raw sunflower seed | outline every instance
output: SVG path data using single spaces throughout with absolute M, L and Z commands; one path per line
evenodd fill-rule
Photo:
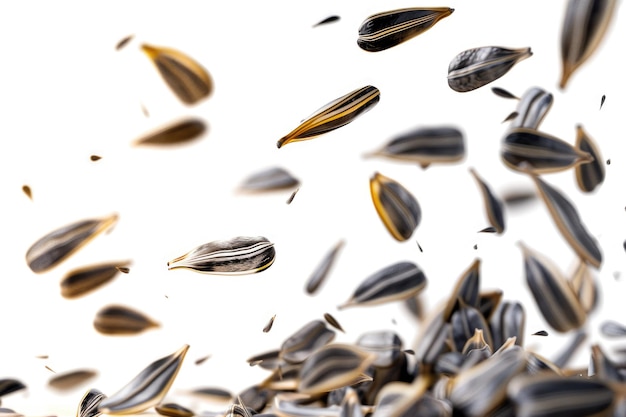
M 210 95 L 213 89 L 213 81 L 207 70 L 200 65 L 197 61 L 179 51 L 170 48 L 150 46 L 143 44 L 142 49 L 153 62 L 165 82 L 181 101 L 189 105 L 194 104 Z
M 98 375 L 95 370 L 87 369 L 80 369 L 63 373 L 57 374 L 48 380 L 48 385 L 53 388 L 59 390 L 69 390 L 81 385 Z
M 546 205 L 557 227 L 572 248 L 580 258 L 597 268 L 599 268 L 602 262 L 602 254 L 595 239 L 591 236 L 582 223 L 578 213 L 573 204 L 563 195 L 557 190 L 546 183 L 535 175 L 531 175 L 537 187 L 539 194 Z
M 84 267 L 70 271 L 65 275 L 60 284 L 61 288 L 61 295 L 66 298 L 75 298 L 81 296 L 90 292 L 112 280 L 120 270 L 119 268 L 129 264 L 129 261 L 106 263 Z
M 98 409 L 100 404 L 106 397 L 103 393 L 96 389 L 89 389 L 84 395 L 80 401 L 78 409 L 75 417 L 96 417 L 102 414 Z
M 239 275 L 257 273 L 269 268 L 275 260 L 275 253 L 274 244 L 264 237 L 245 237 L 241 236 L 226 240 L 213 241 L 199 246 L 187 253 L 168 262 L 168 269 L 185 268 L 204 273 L 223 275 Z
M 593 160 L 587 163 L 577 165 L 575 168 L 576 178 L 579 189 L 584 192 L 591 192 L 604 182 L 605 174 L 605 170 L 600 153 L 599 149 L 597 145 L 580 124 L 576 128 L 577 132 L 576 147 L 582 151 L 589 153 Z
M 272 167 L 274 168 L 265 169 L 255 173 L 246 179 L 241 186 L 241 189 L 245 191 L 263 191 L 276 190 L 293 187 L 299 185 L 299 180 L 294 177 L 285 169 L 278 167 Z
M 344 245 L 346 241 L 340 240 L 324 257 L 306 282 L 306 292 L 309 294 L 314 294 L 325 280 L 329 273 L 338 256 L 339 252 Z
M 561 35 L 561 48 L 562 74 L 559 84 L 560 88 L 564 88 L 571 76 L 595 51 L 603 38 L 614 13 L 617 2 L 616 0 L 568 0 Z
M 547 331 L 543 330 L 539 331 L 538 331 L 532 334 L 534 336 L 547 336 L 549 335 Z
M 324 313 L 324 318 L 331 326 L 344 333 L 346 332 L 344 330 L 338 321 L 330 314 L 328 313 Z
M 620 323 L 611 320 L 607 320 L 602 323 L 600 327 L 600 330 L 605 337 L 616 338 L 622 337 L 626 337 L 626 327 Z
M 31 200 L 32 200 L 32 191 L 29 185 L 23 185 L 22 188 L 23 193 Z
M 9 378 L 0 379 L 0 397 L 26 388 L 26 386 L 20 381 L 16 379 Z
M 280 350 L 274 350 L 258 354 L 246 359 L 250 366 L 254 366 L 258 365 L 262 368 L 270 370 L 273 370 L 279 367 L 283 362 L 280 358 Z
M 427 325 L 418 340 L 419 340 L 418 344 L 415 350 L 418 361 L 426 367 L 429 367 L 435 364 L 439 355 L 446 350 L 451 327 L 451 325 L 445 321 L 444 322 L 441 312 L 440 314 L 435 315 Z
M 358 46 L 364 50 L 370 52 L 377 52 L 390 48 L 417 36 L 431 28 L 440 20 L 452 14 L 454 9 L 444 7 L 439 8 L 408 8 L 389 11 L 376 14 L 369 17 L 362 23 L 358 31 L 359 37 L 357 41 Z
M 535 374 L 543 372 L 549 372 L 558 375 L 563 375 L 562 370 L 553 363 L 547 359 L 533 352 L 526 352 L 527 356 L 527 360 L 526 369 L 529 374 Z
M 465 92 L 474 90 L 496 80 L 504 75 L 516 64 L 522 60 L 532 56 L 531 48 L 511 49 L 493 46 L 486 46 L 467 50 L 460 53 L 450 62 L 448 70 L 448 85 L 454 90 L 458 92 Z
M 124 47 L 133 39 L 134 35 L 131 34 L 123 38 L 116 44 L 115 48 L 116 50 L 120 50 Z
M 504 301 L 499 307 L 494 314 L 490 321 L 493 340 L 493 349 L 499 349 L 505 341 L 512 337 L 516 337 L 516 345 L 523 346 L 525 330 L 525 312 L 523 306 L 518 302 L 514 302 Z
M 498 198 L 496 198 L 491 189 L 478 174 L 473 168 L 470 168 L 470 172 L 478 184 L 481 191 L 486 212 L 489 222 L 495 229 L 498 234 L 504 233 L 505 227 L 503 204 Z
M 461 351 L 461 355 L 468 355 L 473 350 L 478 350 L 488 348 L 489 352 L 489 355 L 491 355 L 491 350 L 489 346 L 484 337 L 484 330 L 476 328 L 472 337 L 467 340 Z
M 158 414 L 170 417 L 190 417 L 194 416 L 194 412 L 185 407 L 179 405 L 174 403 L 169 403 L 165 404 L 160 404 L 154 407 Z
M 547 173 L 565 170 L 580 164 L 592 161 L 593 157 L 588 153 L 577 148 L 560 139 L 534 129 L 520 128 L 513 128 L 506 134 L 501 146 L 501 156 L 504 163 L 511 169 L 522 172 Z
M 276 317 L 276 315 L 273 315 L 270 319 L 266 325 L 263 329 L 264 334 L 265 333 L 268 333 L 271 329 L 273 325 L 274 321 Z
M 340 16 L 334 15 L 332 15 L 324 19 L 313 25 L 313 27 L 315 27 L 326 24 L 338 21 L 340 20 Z
M 101 333 L 107 335 L 130 335 L 140 333 L 150 328 L 159 327 L 159 324 L 149 317 L 142 313 L 124 306 L 115 305 L 111 305 L 101 309 L 97 313 L 93 323 L 96 330 Z
M 541 312 L 543 317 L 549 325 L 559 332 L 564 332 L 581 327 L 586 322 L 586 315 L 579 301 L 567 281 L 553 264 L 545 257 L 520 243 L 524 258 L 526 281 Z
M 188 349 L 190 345 L 184 345 L 182 348 L 170 355 L 155 361 L 149 365 L 117 393 L 105 399 L 100 403 L 99 411 L 106 414 L 111 414 L 115 415 L 140 413 L 160 403 L 169 390 L 182 364 Z
M 553 98 L 552 94 L 538 87 L 532 87 L 526 91 L 520 100 L 516 109 L 517 116 L 510 126 L 510 128 L 519 128 L 538 129 L 541 123 L 551 107 L 553 102 Z
M 382 269 L 374 274 L 370 276 L 357 287 L 350 299 L 337 308 L 341 309 L 354 306 L 366 306 L 407 299 L 414 296 L 425 288 L 427 281 L 426 276 L 418 266 L 411 262 L 398 262 Z
M 187 118 L 164 126 L 156 130 L 141 137 L 133 143 L 137 146 L 150 145 L 163 146 L 167 146 L 190 142 L 204 134 L 206 130 L 206 125 L 202 120 L 195 118 Z
M 28 265 L 33 272 L 40 273 L 52 268 L 72 254 L 93 238 L 116 223 L 118 217 L 115 213 L 107 217 L 84 220 L 73 223 L 60 228 L 46 235 L 34 243 L 28 250 L 26 254 L 26 260 Z
M 308 140 L 346 125 L 354 120 L 360 115 L 366 112 L 378 103 L 380 96 L 380 92 L 376 87 L 370 86 L 366 86 L 349 93 L 332 101 L 317 111 L 310 117 L 302 122 L 298 127 L 277 142 L 277 147 L 280 148 L 286 144 L 293 142 Z
M 445 321 L 449 321 L 453 313 L 459 308 L 459 299 L 466 305 L 473 307 L 479 307 L 480 271 L 481 259 L 475 259 L 473 263 L 464 271 L 458 279 L 449 297 L 443 312 L 443 318 Z
M 394 180 L 376 172 L 370 180 L 370 193 L 375 208 L 381 220 L 391 235 L 398 241 L 405 241 L 409 239 L 421 221 L 421 209 L 419 204 L 413 195 L 403 186 Z
M 308 323 L 287 339 L 283 343 L 280 349 L 280 358 L 290 363 L 295 364 L 301 363 L 317 349 L 332 341 L 335 336 L 335 332 L 327 328 L 324 322 L 320 320 L 315 320 Z
M 511 93 L 509 91 L 499 87 L 492 87 L 491 89 L 494 94 L 500 97 L 508 99 L 515 99 L 519 100 L 519 97 L 518 97 Z
M 465 156 L 465 152 L 464 135 L 460 130 L 454 127 L 444 126 L 438 127 L 425 127 L 416 129 L 400 135 L 393 138 L 380 149 L 365 156 L 379 156 L 402 161 L 414 162 L 420 164 L 424 169 L 432 163 L 449 163 L 461 161 Z

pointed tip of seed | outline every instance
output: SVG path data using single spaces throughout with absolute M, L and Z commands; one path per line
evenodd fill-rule
M 277 141 L 276 145 L 279 150 L 287 141 L 287 138 L 285 137 L 284 137 Z
M 142 44 L 141 46 L 141 50 L 151 59 L 157 56 L 159 51 L 158 50 L 158 49 L 154 47 L 147 44 Z

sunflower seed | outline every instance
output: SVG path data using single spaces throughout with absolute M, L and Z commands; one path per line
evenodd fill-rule
M 182 348 L 172 354 L 155 361 L 149 365 L 143 370 L 132 380 L 119 391 L 101 402 L 99 408 L 100 412 L 114 415 L 140 413 L 160 403 L 169 390 L 181 366 L 188 349 L 190 345 L 184 345 Z
M 299 190 L 299 188 L 296 188 L 291 194 L 287 200 L 286 199 L 286 203 L 287 205 L 291 204 Z
M 55 373 L 57 372 L 53 370 L 53 369 L 46 365 L 45 368 L 51 372 L 54 373 Z
M 240 188 L 245 191 L 268 191 L 294 187 L 299 185 L 299 180 L 294 177 L 285 169 L 278 167 L 273 167 L 254 173 L 244 181 Z
M 478 184 L 482 194 L 487 216 L 490 223 L 495 229 L 498 234 L 504 233 L 505 228 L 504 213 L 503 208 L 503 204 L 493 193 L 491 189 L 478 174 L 473 168 L 470 168 L 470 172 Z
M 372 417 L 404 417 L 422 415 L 430 416 L 430 414 L 412 413 L 412 409 L 416 402 L 423 398 L 427 394 L 426 390 L 432 382 L 432 377 L 419 375 L 412 383 L 397 382 L 388 384 L 382 388 L 375 402 L 375 410 Z
M 59 390 L 70 390 L 82 385 L 91 379 L 97 376 L 97 371 L 89 369 L 80 369 L 58 374 L 57 374 L 48 380 L 48 385 L 53 388 Z
M 445 321 L 449 321 L 452 315 L 459 308 L 459 300 L 465 304 L 474 307 L 479 307 L 480 267 L 481 260 L 477 258 L 459 277 L 449 297 L 446 305 L 443 311 L 443 318 Z
M 187 118 L 161 127 L 158 129 L 141 137 L 134 142 L 134 145 L 139 146 L 147 145 L 166 146 L 176 145 L 189 142 L 199 137 L 205 133 L 206 129 L 206 125 L 202 120 L 195 118 Z
M 270 319 L 263 329 L 264 334 L 265 333 L 268 333 L 271 329 L 273 325 L 276 315 L 274 314 Z
M 94 162 L 100 160 L 102 157 L 98 155 L 91 155 L 90 158 L 90 160 Z
M 269 268 L 275 260 L 275 253 L 274 244 L 269 242 L 267 238 L 259 236 L 255 237 L 247 237 L 241 236 L 226 240 L 213 241 L 199 246 L 187 253 L 168 262 L 168 269 L 185 268 L 204 273 L 223 275 L 239 275 L 257 273 Z
M 282 138 L 276 143 L 278 148 L 292 142 L 308 140 L 341 127 L 347 125 L 360 115 L 368 111 L 378 103 L 380 96 L 380 92 L 376 87 L 370 86 L 366 86 L 349 93 L 332 101 L 318 110 L 310 117 L 302 122 L 298 127 Z
M 328 313 L 324 313 L 324 318 L 326 321 L 328 323 L 333 327 L 342 332 L 345 333 L 344 329 L 342 327 L 338 321 L 330 314 Z
M 524 128 L 513 128 L 506 134 L 501 146 L 501 157 L 506 166 L 514 170 L 522 172 L 530 171 L 537 174 L 555 172 L 565 170 L 586 162 L 590 162 L 594 159 L 590 154 L 575 147 L 562 140 L 537 130 Z
M 290 363 L 295 364 L 301 363 L 317 349 L 332 341 L 335 336 L 335 332 L 327 328 L 323 321 L 319 320 L 315 320 L 308 323 L 287 339 L 283 343 L 280 349 L 280 358 Z
M 26 386 L 20 381 L 16 379 L 9 378 L 0 379 L 0 397 L 7 395 L 12 393 L 26 388 Z
M 325 280 L 328 275 L 338 256 L 339 252 L 346 242 L 344 240 L 340 240 L 325 256 L 308 279 L 306 285 L 306 292 L 309 294 L 314 294 Z
M 357 287 L 350 299 L 337 308 L 341 309 L 354 306 L 366 306 L 407 299 L 414 296 L 425 288 L 427 281 L 426 277 L 422 271 L 416 264 L 409 262 L 399 262 L 386 267 L 370 276 Z
M 507 99 L 515 99 L 519 100 L 519 97 L 518 97 L 511 93 L 509 91 L 499 87 L 492 87 L 491 90 L 494 94 L 500 97 Z
M 160 404 L 154 407 L 157 413 L 165 416 L 174 417 L 190 417 L 194 416 L 194 412 L 185 407 L 179 405 L 174 403 L 169 403 L 165 404 Z
M 96 389 L 89 389 L 84 395 L 80 401 L 78 409 L 75 417 L 96 417 L 102 414 L 98 409 L 100 404 L 106 397 L 103 393 Z
M 516 345 L 523 346 L 525 330 L 525 312 L 523 306 L 518 302 L 512 302 L 506 301 L 501 303 L 498 309 L 494 314 L 490 322 L 492 333 L 494 349 L 498 349 L 508 339 L 512 337 L 516 337 Z
M 600 110 L 601 110 L 605 101 L 606 97 L 606 95 L 602 95 L 601 99 Z
M 534 336 L 547 336 L 549 335 L 547 331 L 543 330 L 539 331 L 538 331 L 532 334 Z
M 264 369 L 274 370 L 283 363 L 280 357 L 280 350 L 274 350 L 258 354 L 246 359 L 250 366 L 254 366 L 258 365 Z
M 552 94 L 538 87 L 532 87 L 525 92 L 517 106 L 516 110 L 518 114 L 515 120 L 511 123 L 510 128 L 519 128 L 538 129 L 541 123 L 551 107 L 553 102 L 553 98 Z
M 121 261 L 123 262 L 106 263 L 88 266 L 72 270 L 65 275 L 60 284 L 61 288 L 61 295 L 66 298 L 75 298 L 86 294 L 94 290 L 112 280 L 117 274 L 121 265 L 127 265 L 131 261 Z
M 152 46 L 144 44 L 141 48 L 152 61 L 163 79 L 170 88 L 182 102 L 188 105 L 194 104 L 210 95 L 213 89 L 213 82 L 209 73 L 196 61 L 187 55 L 174 49 L 169 48 Z
M 467 339 L 467 340 L 461 351 L 462 355 L 467 355 L 473 350 L 478 350 L 488 348 L 489 352 L 489 355 L 491 355 L 491 350 L 484 338 L 484 331 L 478 328 L 474 330 L 474 334 L 471 338 Z
M 405 241 L 409 239 L 421 221 L 421 209 L 419 204 L 413 195 L 403 186 L 394 180 L 377 172 L 370 179 L 370 191 L 372 200 L 375 208 L 381 220 L 391 235 L 398 241 Z
M 557 227 L 572 248 L 582 260 L 587 262 L 594 267 L 599 268 L 602 262 L 602 254 L 595 239 L 591 236 L 582 223 L 578 213 L 574 205 L 563 195 L 557 190 L 543 181 L 537 175 L 530 175 L 537 187 L 539 194 L 546 205 Z
M 626 326 L 622 325 L 622 324 L 612 320 L 606 320 L 601 324 L 600 329 L 601 333 L 606 337 L 615 338 L 626 337 Z
M 96 330 L 101 333 L 107 335 L 131 335 L 140 333 L 150 328 L 159 327 L 159 324 L 149 317 L 140 312 L 124 306 L 116 305 L 111 305 L 101 309 L 97 313 L 93 324 Z
M 371 353 L 375 355 L 372 365 L 379 368 L 387 368 L 396 364 L 401 357 L 402 345 L 402 341 L 398 335 L 392 331 L 370 331 L 361 335 L 356 342 L 356 345 L 363 350 Z
M 115 48 L 116 50 L 120 50 L 124 47 L 133 39 L 134 35 L 131 34 L 123 38 L 116 44 Z
M 338 21 L 340 20 L 340 16 L 334 15 L 332 15 L 324 19 L 313 25 L 313 27 L 315 27 L 326 24 Z
M 116 223 L 118 217 L 116 213 L 106 217 L 79 221 L 65 226 L 51 232 L 34 243 L 28 250 L 26 254 L 26 260 L 28 265 L 33 272 L 38 273 L 44 272 L 52 268 L 64 260 L 96 236 Z
M 422 127 L 394 137 L 380 149 L 365 155 L 366 157 L 373 156 L 378 156 L 396 160 L 419 163 L 424 169 L 432 163 L 449 163 L 461 161 L 465 156 L 465 141 L 463 133 L 455 127 L 447 126 L 439 126 L 435 127 Z
M 616 0 L 568 0 L 561 35 L 561 49 L 562 73 L 559 85 L 561 89 L 565 88 L 571 76 L 594 52 L 602 40 L 605 34 L 614 13 L 617 2 Z
M 417 36 L 431 28 L 440 20 L 452 14 L 454 9 L 443 7 L 438 8 L 408 8 L 388 11 L 376 14 L 369 17 L 362 23 L 358 31 L 359 37 L 357 41 L 358 46 L 362 49 L 369 52 L 377 52 L 390 48 Z
M 538 307 L 547 323 L 557 331 L 564 332 L 581 327 L 586 322 L 586 314 L 576 296 L 566 280 L 554 265 L 542 255 L 532 250 L 520 242 L 519 244 L 522 250 L 524 258 L 526 280 Z
M 461 307 L 453 313 L 450 319 L 451 329 L 451 335 L 454 348 L 461 353 L 466 343 L 474 334 L 476 329 L 482 330 L 484 338 L 487 344 L 491 346 L 493 345 L 490 328 L 481 313 L 476 309 L 470 306 L 465 305 L 461 302 Z
M 310 355 L 304 362 L 300 371 L 300 375 L 298 387 L 298 392 L 308 394 L 326 392 L 349 385 L 353 384 L 374 360 L 374 355 L 366 353 L 351 345 L 339 344 L 332 344 L 320 348 Z
M 587 337 L 586 331 L 582 330 L 578 330 L 572 337 L 569 343 L 565 347 L 562 351 L 552 362 L 559 368 L 564 368 L 570 360 L 576 351 L 580 348 Z
M 599 149 L 597 145 L 580 124 L 576 128 L 577 132 L 576 147 L 582 151 L 587 153 L 594 159 L 587 163 L 577 165 L 575 168 L 576 178 L 579 189 L 584 192 L 591 192 L 604 182 L 605 175 L 605 171 Z
M 22 188 L 23 193 L 31 200 L 32 200 L 32 191 L 29 185 L 23 185 Z
M 530 48 L 524 48 L 514 49 L 492 46 L 475 48 L 466 50 L 460 53 L 450 62 L 448 70 L 448 85 L 454 90 L 458 92 L 466 92 L 474 90 L 498 79 L 504 75 L 517 63 L 533 55 Z

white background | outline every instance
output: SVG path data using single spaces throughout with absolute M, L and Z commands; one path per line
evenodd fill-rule
M 188 344 L 192 347 L 168 397 L 200 411 L 211 407 L 180 393 L 201 386 L 218 386 L 237 392 L 266 377 L 267 372 L 247 365 L 248 356 L 279 347 L 283 340 L 307 322 L 330 312 L 347 331 L 335 340 L 353 343 L 364 330 L 395 329 L 410 348 L 420 328 L 400 303 L 336 311 L 363 279 L 389 264 L 404 260 L 416 261 L 429 279 L 423 298 L 430 309 L 445 298 L 458 276 L 477 257 L 482 258 L 482 288 L 503 288 L 505 299 L 523 301 L 527 314 L 526 347 L 552 359 L 570 337 L 557 334 L 544 323 L 524 282 L 521 252 L 515 243 L 521 240 L 550 257 L 565 272 L 571 272 L 576 259 L 541 203 L 506 213 L 507 229 L 503 236 L 475 233 L 488 225 L 479 191 L 467 168 L 474 167 L 499 196 L 514 188 L 532 189 L 531 180 L 507 169 L 499 159 L 499 142 L 507 126 L 500 123 L 515 107 L 517 102 L 496 97 L 489 87 L 501 86 L 520 96 L 529 87 L 540 86 L 554 93 L 554 104 L 541 129 L 573 144 L 576 124 L 581 123 L 598 143 L 604 159 L 611 159 L 605 183 L 591 196 L 578 191 L 572 171 L 544 176 L 574 201 L 587 227 L 598 240 L 606 259 L 596 275 L 601 289 L 602 307 L 586 323 L 591 336 L 573 366 L 586 366 L 589 343 L 605 343 L 596 330 L 603 319 L 623 320 L 624 279 L 613 278 L 623 270 L 625 212 L 623 126 L 626 104 L 622 61 L 626 26 L 619 6 L 604 43 L 561 92 L 557 86 L 560 75 L 559 44 L 565 1 L 460 1 L 421 3 L 402 1 L 288 1 L 238 2 L 85 2 L 71 1 L 7 2 L 0 5 L 1 74 L 0 81 L 0 192 L 2 196 L 0 301 L 1 330 L 0 377 L 19 378 L 29 389 L 3 398 L 3 405 L 28 415 L 74 415 L 79 398 L 90 386 L 112 395 L 151 362 Z M 201 244 L 240 235 L 265 236 L 276 244 L 276 263 L 261 274 L 233 277 L 203 275 L 186 270 L 167 271 L 166 262 Z M 421 167 L 362 156 L 396 135 L 418 126 L 457 125 L 466 135 L 467 155 L 462 164 Z M 387 51 L 369 54 L 356 46 L 357 28 L 371 13 L 411 6 L 450 6 L 455 12 L 422 35 Z M 446 85 L 447 65 L 458 52 L 487 44 L 515 48 L 530 46 L 534 54 L 495 83 L 469 93 L 456 93 Z M 119 224 L 51 271 L 34 275 L 23 258 L 30 245 L 47 233 L 73 221 L 119 213 Z M 276 141 L 323 104 L 367 84 L 381 90 L 380 104 L 349 125 L 310 141 L 275 148 Z M 188 54 L 207 68 L 216 83 L 213 96 L 195 106 L 185 106 L 173 95 L 139 47 L 143 43 L 175 48 Z M 372 206 L 368 182 L 376 170 L 400 182 L 418 198 L 424 216 L 412 239 L 398 244 L 385 229 Z M 78 300 L 65 300 L 60 295 L 59 281 L 68 270 L 94 262 L 132 259 L 131 273 Z M 162 326 L 135 337 L 100 336 L 91 326 L 96 312 L 111 302 L 133 306 L 157 320 Z M 176 119 L 194 114 L 209 124 L 209 132 L 197 141 L 174 149 L 133 147 L 134 139 Z M 236 189 L 249 174 L 271 166 L 283 166 L 302 181 L 292 205 L 284 204 L 292 190 L 264 195 L 243 195 Z M 304 293 L 304 283 L 322 257 L 341 238 L 347 242 L 327 282 L 313 298 Z M 52 374 L 45 365 L 60 373 L 78 368 L 96 368 L 100 375 L 88 385 L 65 394 L 52 391 L 46 385 Z M 334 13 L 341 21 L 314 28 L 313 24 Z M 134 33 L 134 40 L 119 52 L 114 47 L 119 40 Z M 266 335 L 261 328 L 276 313 L 274 328 Z M 551 332 L 547 339 L 529 336 L 542 328 Z M 20 190 L 25 183 L 33 189 L 32 202 Z M 212 354 L 202 366 L 194 366 L 194 359 Z M 89 161 L 92 154 L 103 156 L 99 162 Z M 607 100 L 599 111 L 601 95 Z

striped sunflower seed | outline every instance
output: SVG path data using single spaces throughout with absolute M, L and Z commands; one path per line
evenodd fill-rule
M 132 335 L 140 333 L 151 328 L 159 327 L 159 324 L 149 317 L 140 312 L 124 306 L 118 305 L 111 305 L 100 309 L 97 313 L 93 324 L 96 330 L 101 333 L 107 335 Z
M 370 86 L 366 86 L 349 93 L 332 101 L 318 110 L 313 115 L 302 122 L 298 127 L 282 138 L 276 143 L 278 148 L 292 142 L 308 140 L 346 125 L 354 120 L 360 115 L 368 111 L 378 103 L 380 96 L 380 92 L 376 87 Z
M 553 100 L 552 94 L 538 87 L 532 87 L 525 92 L 521 98 L 516 108 L 517 116 L 510 126 L 510 128 L 519 128 L 538 129 L 541 123 L 552 106 Z
M 26 254 L 26 261 L 31 270 L 36 273 L 44 272 L 52 268 L 64 260 L 96 236 L 110 227 L 115 224 L 118 218 L 117 213 L 106 217 L 79 221 L 65 226 L 51 232 L 34 243 L 28 250 Z
M 152 363 L 143 370 L 132 380 L 119 391 L 101 402 L 98 410 L 103 413 L 115 415 L 140 413 L 160 403 L 169 390 L 182 364 L 188 349 L 190 345 L 185 345 L 179 350 Z
M 155 407 L 155 411 L 156 410 L 158 414 L 165 416 L 172 417 L 194 417 L 194 412 L 187 408 L 182 406 L 175 403 L 167 403 L 165 404 L 160 404 Z
M 505 229 L 504 210 L 503 204 L 493 193 L 491 189 L 488 185 L 478 174 L 473 168 L 470 168 L 470 172 L 478 184 L 481 191 L 486 212 L 489 222 L 495 229 L 498 234 L 503 233 Z
M 199 272 L 221 275 L 239 275 L 257 273 L 269 268 L 275 260 L 275 253 L 274 244 L 264 237 L 245 237 L 241 236 L 226 240 L 213 241 L 199 246 L 187 253 L 168 262 L 168 269 L 186 268 Z
M 364 306 L 375 305 L 393 301 L 404 300 L 414 296 L 425 288 L 427 281 L 426 276 L 418 266 L 411 262 L 399 262 L 386 267 L 365 279 L 356 289 L 350 299 L 337 308 L 341 309 L 354 306 Z
M 258 365 L 264 369 L 273 370 L 279 367 L 283 362 L 280 358 L 280 350 L 278 349 L 258 354 L 246 359 L 250 366 L 254 366 Z
M 527 373 L 531 374 L 535 374 L 543 372 L 547 372 L 558 375 L 563 375 L 562 370 L 555 364 L 544 357 L 540 355 L 533 352 L 527 352 L 526 355 L 527 364 L 526 365 L 526 369 Z
M 596 143 L 588 134 L 580 124 L 576 128 L 577 132 L 576 147 L 582 151 L 587 153 L 594 159 L 590 162 L 577 165 L 575 169 L 576 178 L 579 189 L 584 192 L 591 192 L 604 182 L 605 174 L 605 170 L 601 155 Z
M 290 363 L 295 364 L 301 363 L 317 349 L 331 342 L 335 336 L 335 332 L 327 328 L 324 322 L 320 320 L 315 320 L 308 323 L 284 341 L 280 349 L 280 358 Z
M 48 380 L 48 385 L 57 390 L 71 390 L 83 384 L 97 376 L 97 371 L 90 369 L 78 369 L 72 371 L 56 374 Z
M 130 261 L 121 261 L 119 262 L 111 262 L 88 266 L 72 270 L 65 275 L 60 284 L 61 288 L 61 295 L 66 298 L 75 298 L 86 294 L 96 289 L 110 281 L 116 276 L 120 269 L 130 264 Z
M 229 391 L 225 389 L 216 387 L 205 387 L 201 388 L 196 388 L 189 392 L 189 394 L 211 401 L 218 402 L 230 402 L 233 398 L 233 394 Z
M 516 64 L 532 55 L 531 48 L 524 48 L 514 49 L 492 46 L 487 46 L 465 50 L 460 53 L 450 62 L 448 70 L 448 84 L 450 88 L 458 92 L 466 92 L 474 90 L 498 79 L 504 75 Z
M 84 395 L 80 401 L 76 415 L 76 417 L 97 417 L 102 414 L 98 409 L 100 404 L 106 397 L 103 393 L 96 389 L 89 389 Z
M 206 124 L 201 119 L 193 118 L 185 118 L 161 127 L 156 130 L 141 137 L 133 143 L 137 146 L 149 145 L 160 146 L 167 146 L 176 145 L 189 142 L 203 135 L 207 129 Z
M 152 61 L 163 79 L 170 88 L 181 101 L 188 105 L 194 104 L 210 95 L 213 89 L 213 81 L 210 75 L 206 69 L 196 61 L 187 55 L 174 49 L 163 47 L 152 46 L 144 44 L 141 48 Z
M 297 179 L 286 170 L 280 167 L 272 167 L 255 173 L 248 177 L 242 184 L 240 188 L 245 191 L 264 191 L 277 190 L 294 187 L 300 184 L 299 180 Z
M 345 240 L 340 240 L 324 257 L 308 279 L 306 285 L 305 289 L 308 294 L 314 294 L 324 282 L 336 260 L 340 251 L 345 244 Z
M 391 235 L 398 241 L 405 241 L 409 239 L 421 221 L 421 209 L 419 204 L 413 195 L 403 186 L 394 180 L 377 172 L 370 179 L 370 192 L 374 206 L 381 220 Z
M 568 0 L 561 35 L 561 51 L 562 73 L 559 85 L 561 89 L 565 88 L 571 76 L 595 51 L 603 38 L 615 12 L 617 0 Z
M 453 13 L 454 9 L 443 7 L 438 8 L 408 8 L 388 11 L 376 14 L 369 17 L 362 23 L 358 31 L 359 37 L 357 41 L 358 46 L 362 49 L 369 52 L 376 52 L 388 49 L 419 35 L 434 26 L 437 22 Z

